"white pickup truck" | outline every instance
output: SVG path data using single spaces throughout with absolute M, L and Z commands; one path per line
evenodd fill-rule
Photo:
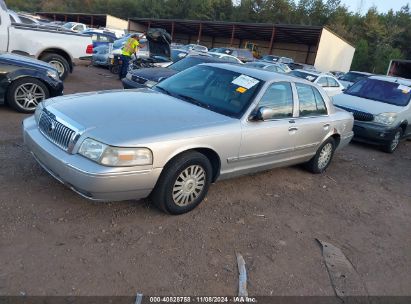
M 4 0 L 0 0 L 0 52 L 9 52 L 32 57 L 52 64 L 58 71 L 61 79 L 65 79 L 70 71 L 72 73 L 73 67 L 78 60 L 92 57 L 92 37 L 68 31 L 45 26 L 21 24 L 11 22 L 6 5 Z

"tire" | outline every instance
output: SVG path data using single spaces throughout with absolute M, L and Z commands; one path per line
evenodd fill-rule
M 47 87 L 43 82 L 37 79 L 29 77 L 25 77 L 16 80 L 12 82 L 7 91 L 7 101 L 10 106 L 14 109 L 19 112 L 26 113 L 33 113 L 38 103 L 50 97 L 49 89 Z
M 111 73 L 118 75 L 120 71 L 120 66 L 118 65 L 113 65 L 115 66 L 110 66 L 109 70 L 110 70 Z
M 400 128 L 399 128 L 395 130 L 395 131 L 393 139 L 387 144 L 382 147 L 382 150 L 387 153 L 394 153 L 396 149 L 397 149 L 401 139 L 403 130 Z
M 212 177 L 212 168 L 210 162 L 207 157 L 200 153 L 191 150 L 180 155 L 167 164 L 162 173 L 151 196 L 151 200 L 158 208 L 167 213 L 175 215 L 183 214 L 192 210 L 202 202 L 208 192 Z M 189 194 L 184 194 L 185 192 Z
M 315 174 L 321 174 L 327 169 L 331 162 L 335 151 L 336 145 L 335 141 L 333 138 L 329 138 L 321 145 L 316 154 L 310 161 L 305 164 L 305 168 L 309 171 Z M 323 153 L 328 153 L 326 154 Z
M 60 55 L 52 53 L 51 53 L 43 55 L 40 59 L 42 59 L 41 60 L 51 64 L 52 65 L 56 68 L 59 74 L 59 76 L 61 80 L 65 80 L 67 77 L 70 70 L 70 66 L 68 62 L 65 58 Z

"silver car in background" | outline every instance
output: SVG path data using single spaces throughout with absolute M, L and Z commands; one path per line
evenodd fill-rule
M 150 195 L 153 202 L 164 211 L 173 214 L 185 213 L 196 207 L 205 197 L 211 183 L 223 179 L 278 167 L 302 163 L 312 172 L 321 173 L 329 166 L 335 150 L 346 146 L 352 140 L 353 114 L 334 107 L 326 93 L 320 88 L 304 80 L 270 72 L 228 64 L 202 64 L 177 74 L 161 82 L 152 89 L 87 93 L 56 98 L 44 102 L 38 107 L 34 116 L 26 119 L 23 124 L 25 142 L 40 165 L 53 176 L 84 197 L 100 201 L 113 201 L 144 198 Z

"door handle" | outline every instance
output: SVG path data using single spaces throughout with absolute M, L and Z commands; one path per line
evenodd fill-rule
M 326 123 L 328 124 L 324 124 L 323 126 L 324 130 L 328 130 L 330 128 L 330 124 Z
M 291 127 L 287 130 L 289 130 L 289 132 L 294 132 L 298 131 L 298 128 L 296 127 Z

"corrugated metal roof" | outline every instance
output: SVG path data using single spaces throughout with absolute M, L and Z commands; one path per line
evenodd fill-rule
M 288 25 L 282 24 L 256 23 L 223 22 L 219 21 L 184 20 L 178 19 L 163 19 L 141 18 L 130 18 L 129 20 L 146 26 L 163 28 L 172 33 L 173 22 L 174 24 L 174 33 L 182 33 L 190 35 L 198 35 L 201 26 L 202 32 L 201 36 L 210 36 L 231 38 L 234 29 L 234 37 L 238 39 L 263 40 L 271 40 L 273 29 L 275 29 L 274 42 L 295 43 L 309 45 L 317 45 L 320 38 L 323 27 L 319 26 Z

